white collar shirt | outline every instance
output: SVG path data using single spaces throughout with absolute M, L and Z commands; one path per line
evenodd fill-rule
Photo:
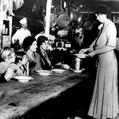
M 14 41 L 17 40 L 19 41 L 20 45 L 22 44 L 24 39 L 29 36 L 31 36 L 31 32 L 27 29 L 26 29 L 20 28 L 22 29 L 17 30 L 15 34 L 14 34 L 12 38 L 12 42 L 14 45 Z

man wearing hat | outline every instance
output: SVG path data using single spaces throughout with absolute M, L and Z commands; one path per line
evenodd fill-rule
M 52 68 L 50 59 L 49 58 L 47 53 L 48 47 L 49 46 L 48 43 L 48 38 L 44 36 L 39 36 L 37 40 L 37 47 L 38 45 L 37 51 L 41 58 L 41 65 L 42 69 L 47 70 L 48 70 Z
M 31 32 L 27 29 L 28 24 L 27 23 L 27 19 L 25 18 L 22 19 L 18 22 L 21 24 L 21 28 L 18 30 L 16 32 L 13 36 L 12 39 L 12 44 L 16 45 L 15 44 L 17 41 L 21 47 L 23 42 L 23 41 L 27 36 L 31 36 Z

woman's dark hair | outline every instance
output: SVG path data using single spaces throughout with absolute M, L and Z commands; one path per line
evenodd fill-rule
M 111 8 L 105 5 L 100 5 L 96 7 L 95 13 L 98 14 L 105 14 L 108 15 L 106 14 L 111 14 Z
M 48 41 L 48 38 L 44 36 L 39 36 L 37 40 L 37 42 L 38 48 L 43 42 Z
M 20 60 L 21 62 L 24 56 L 25 54 L 26 56 L 26 52 L 24 51 L 19 51 L 21 50 L 18 51 L 15 53 L 16 55 L 15 63 L 18 63 Z
M 101 5 L 97 6 L 97 7 L 95 11 L 96 14 L 106 14 L 107 16 L 107 18 L 112 19 L 112 18 L 111 14 L 112 16 L 111 12 L 111 8 L 105 5 Z
M 35 37 L 31 36 L 29 36 L 25 38 L 23 42 L 23 46 L 22 44 L 24 50 L 27 51 L 30 47 L 34 41 L 36 41 Z

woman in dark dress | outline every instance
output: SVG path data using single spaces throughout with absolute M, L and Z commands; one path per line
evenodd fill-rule
M 37 42 L 35 38 L 31 36 L 29 36 L 25 38 L 23 42 L 23 48 L 26 52 L 29 64 L 29 74 L 33 74 L 35 72 L 33 71 L 42 70 L 41 66 L 41 62 L 40 55 L 36 52 L 37 48 Z

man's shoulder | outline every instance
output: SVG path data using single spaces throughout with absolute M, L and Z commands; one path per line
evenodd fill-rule
M 5 62 L 0 62 L 0 74 L 4 73 L 6 69 L 7 69 L 9 65 Z
M 23 32 L 23 31 L 22 27 L 21 29 L 18 29 L 15 34 L 19 34 L 19 33 Z
M 6 62 L 2 61 L 1 63 L 0 61 L 0 66 L 6 66 L 8 64 Z

